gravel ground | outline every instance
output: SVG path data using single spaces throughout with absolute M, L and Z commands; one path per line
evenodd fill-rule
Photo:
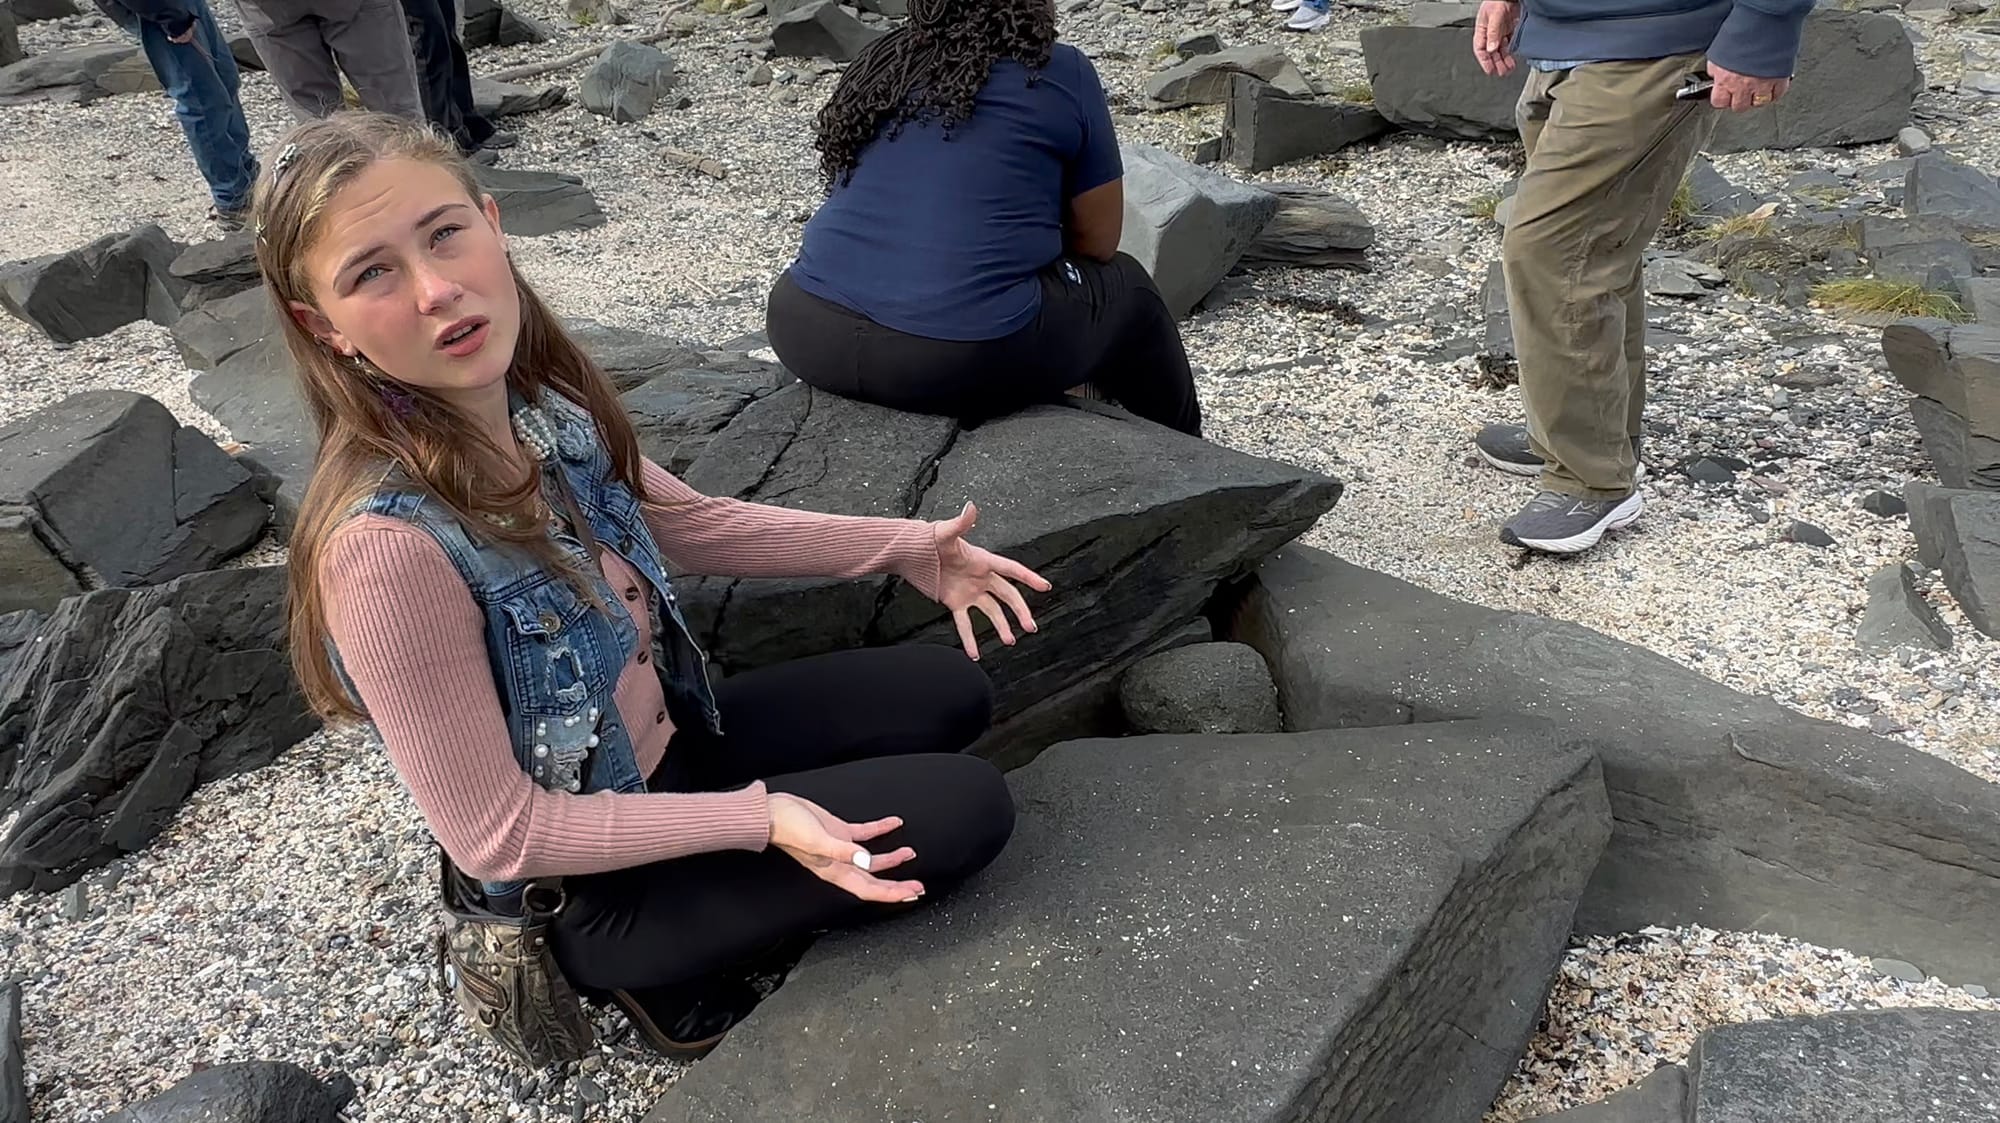
M 1867 656 L 1852 639 L 1869 572 L 1914 554 L 1906 523 L 1863 513 L 1859 497 L 1930 471 L 1870 328 L 1724 296 L 1662 308 L 1647 457 L 1662 467 L 1710 453 L 1755 461 L 1758 480 L 1718 489 L 1655 472 L 1645 521 L 1583 559 L 1518 561 L 1493 532 L 1529 495 L 1527 484 L 1468 464 L 1469 436 L 1487 420 L 1519 420 L 1518 394 L 1475 388 L 1475 363 L 1452 346 L 1480 334 L 1478 290 L 1499 243 L 1491 224 L 1463 212 L 1510 180 L 1519 149 L 1400 138 L 1254 178 L 1319 184 L 1355 200 L 1379 230 L 1372 274 L 1271 269 L 1240 280 L 1230 299 L 1185 325 L 1214 440 L 1332 473 L 1351 485 L 1339 508 L 1307 538 L 1351 559 L 1468 600 L 1578 621 L 1803 712 L 1880 732 L 1963 765 L 1969 784 L 2000 779 L 2000 644 L 1976 634 L 1934 580 L 1923 588 L 1957 635 L 1949 654 Z M 94 1119 L 207 1063 L 270 1056 L 348 1071 L 363 1087 L 356 1120 L 635 1119 L 677 1071 L 610 1045 L 588 1078 L 519 1083 L 497 1055 L 463 1032 L 427 987 L 428 869 L 421 824 L 368 734 L 318 735 L 266 771 L 202 789 L 160 843 L 89 883 L 87 910 L 61 897 L 0 902 L 0 941 L 10 973 L 27 979 L 28 1069 L 42 1123 Z M 622 127 L 570 107 L 510 122 L 524 137 L 505 162 L 582 174 L 612 219 L 598 230 L 515 241 L 517 258 L 562 313 L 715 343 L 761 329 L 763 298 L 818 199 L 809 120 L 833 85 L 832 68 L 774 59 L 771 85 L 748 84 L 761 18 L 682 16 L 690 34 L 670 43 L 690 106 Z M 1695 1031 L 1708 1024 L 1820 1009 L 1975 1001 L 1960 990 L 1879 980 L 1858 957 L 1758 935 L 1676 930 L 1594 942 L 1571 953 L 1542 1034 L 1492 1117 L 1502 1123 L 1598 1097 L 1685 1053 Z M 205 196 L 162 96 L 0 109 L 0 196 L 8 257 L 54 252 L 151 220 L 182 241 L 205 237 Z M 1108 5 L 1065 15 L 1064 34 L 1098 59 L 1125 137 L 1181 150 L 1219 129 L 1219 109 L 1137 114 L 1141 87 L 1161 47 L 1183 33 L 1215 29 L 1231 44 L 1279 37 L 1260 1 L 1152 11 Z M 188 377 L 165 330 L 145 323 L 64 349 L 0 319 L 0 422 L 87 387 L 145 391 L 221 439 L 227 436 L 186 397 Z M 1920 99 L 1918 121 L 1963 159 L 2000 171 L 2000 114 L 1936 88 Z M 1327 33 L 1283 40 L 1305 73 L 1329 91 L 1366 78 L 1354 32 L 1370 15 L 1345 11 Z M 1717 161 L 1739 183 L 1769 189 L 1800 170 L 1863 167 L 1893 154 L 1881 146 L 1838 152 L 1748 154 Z M 555 0 L 527 0 L 519 6 L 559 30 L 554 42 L 476 53 L 479 73 L 608 41 L 606 29 L 570 27 Z M 82 17 L 21 28 L 29 52 L 115 36 L 103 21 Z M 260 148 L 287 124 L 269 80 L 249 74 L 242 95 Z M 1934 84 L 1955 82 L 1962 27 L 1925 27 L 1924 59 Z M 714 156 L 729 172 L 720 182 L 677 167 L 667 148 Z M 1826 529 L 1836 544 L 1818 549 L 1783 540 L 1794 519 Z M 653 26 L 665 10 L 653 0 L 630 7 L 635 29 Z M 547 78 L 575 87 L 581 67 Z

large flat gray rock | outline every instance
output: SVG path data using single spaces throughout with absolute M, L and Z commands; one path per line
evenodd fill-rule
M 303 1067 L 287 1062 L 253 1061 L 218 1065 L 198 1071 L 160 1094 L 104 1118 L 101 1123 L 307 1123 L 339 1123 L 346 1104 L 354 1097 L 354 1085 L 344 1074 L 323 1082 Z
M 33 624 L 37 641 L 21 648 L 0 680 L 0 817 L 19 812 L 0 844 L 0 894 L 61 888 L 120 855 L 143 848 L 168 824 L 197 785 L 262 766 L 319 727 L 295 689 L 285 645 L 285 569 L 278 566 L 207 571 L 153 589 L 106 589 L 68 599 Z
M 1686 1123 L 1686 1071 L 1681 1065 L 1665 1065 L 1635 1084 L 1600 1102 L 1581 1106 L 1541 1118 L 1537 1123 Z
M 1847 1012 L 1716 1027 L 1699 1036 L 1688 1063 L 1689 1119 L 1694 1123 L 1793 1123 L 1812 1119 L 1850 1123 L 1989 1123 L 2000 1116 L 2000 1013 L 1906 1009 Z
M 621 395 L 621 400 L 636 429 L 641 452 L 676 475 L 684 475 L 707 448 L 711 440 L 753 402 L 779 389 L 775 378 L 766 374 L 687 369 L 665 372 Z
M 1123 232 L 1119 248 L 1147 268 L 1169 309 L 1178 317 L 1185 316 L 1225 276 L 1279 210 L 1279 201 L 1270 193 L 1186 161 L 1149 145 L 1121 145 L 1125 170 Z
M 109 586 L 154 585 L 211 567 L 256 543 L 268 521 L 270 511 L 254 477 L 196 428 L 182 426 L 164 406 L 150 397 L 125 391 L 101 390 L 76 394 L 0 428 L 0 507 L 31 513 L 37 533 L 55 558 L 74 571 L 88 570 Z M 10 590 L 0 592 L 0 611 L 26 607 L 53 609 L 55 600 L 23 602 Z
M 512 235 L 530 237 L 565 231 L 589 229 L 604 225 L 607 219 L 581 177 L 566 173 L 473 165 L 473 170 L 483 189 L 494 197 L 500 209 L 503 230 Z
M 121 36 L 116 40 L 40 52 L 0 69 L 0 106 L 42 101 L 83 105 L 109 96 L 158 91 L 161 85 L 136 41 Z
M 566 88 L 557 84 L 537 87 L 474 76 L 472 80 L 472 92 L 475 110 L 482 115 L 491 118 L 529 114 L 548 110 L 564 103 L 568 97 Z
M 2000 492 L 1936 487 L 1914 481 L 1905 486 L 1912 532 L 1920 561 L 1940 571 L 1946 585 L 1974 628 L 1989 636 L 2000 636 Z
M 747 1120 L 1128 1123 L 1405 1120 L 1474 1123 L 1503 1084 L 1533 1028 L 1608 824 L 1599 770 L 1588 746 L 1541 725 L 1459 724 L 1287 735 L 1146 737 L 1063 743 L 1009 777 L 1020 809 L 1013 841 L 992 868 L 950 896 L 894 921 L 823 938 L 773 997 L 667 1094 L 647 1123 Z
M 864 23 L 832 0 L 808 0 L 772 20 L 771 35 L 774 54 L 780 57 L 805 58 L 821 58 L 839 62 L 853 61 L 866 46 L 888 33 L 884 29 Z
M 73 251 L 0 264 L 0 308 L 41 330 L 51 340 L 62 345 L 101 335 L 143 318 L 168 327 L 179 317 L 181 298 L 187 286 L 170 269 L 184 248 L 170 239 L 158 225 L 149 224 L 131 231 L 107 235 Z
M 1385 135 L 1394 128 L 1374 107 L 1290 95 L 1269 83 L 1247 74 L 1234 75 L 1224 113 L 1222 158 L 1250 172 L 1259 172 L 1298 160 L 1321 156 Z
M 1785 97 L 1762 109 L 1720 114 L 1709 150 L 1718 153 L 1851 145 L 1890 139 L 1910 122 L 1911 106 L 1924 85 L 1909 35 L 1895 13 L 1845 11 L 1823 4 L 1807 20 L 1792 85 Z
M 1992 175 L 1935 152 L 1929 152 L 1913 160 L 1905 176 L 1904 209 L 1909 216 L 1940 216 L 1967 228 L 1978 230 L 2000 230 L 2000 182 Z
M 935 519 L 953 517 L 968 499 L 982 511 L 974 540 L 1040 571 L 1056 588 L 1032 599 L 1042 633 L 1010 649 L 989 642 L 983 662 L 996 682 L 997 712 L 1003 719 L 1104 671 L 1122 668 L 1197 617 L 1218 585 L 1312 524 L 1338 498 L 1338 483 L 1287 465 L 1253 458 L 1124 415 L 1042 406 L 962 431 L 952 422 L 855 403 L 795 383 L 750 405 L 713 438 L 685 477 L 704 492 L 835 513 Z M 856 581 L 711 579 L 686 583 L 682 600 L 710 656 L 729 673 L 865 642 L 950 641 L 949 619 L 930 600 L 883 577 Z
M 543 42 L 551 38 L 552 30 L 540 21 L 512 10 L 499 0 L 466 0 L 461 10 L 461 38 L 463 46 L 468 49 L 498 46 L 511 46 Z
M 1364 213 L 1352 203 L 1320 188 L 1299 184 L 1272 183 L 1259 186 L 1279 199 L 1278 209 L 1240 257 L 1243 263 L 1366 269 L 1366 251 L 1375 244 L 1375 229 Z
M 1485 75 L 1472 53 L 1472 28 L 1464 27 L 1383 26 L 1362 29 L 1360 36 L 1376 110 L 1399 127 L 1449 139 L 1500 140 L 1518 135 L 1514 109 L 1525 83 L 1527 66 L 1504 78 Z
M 1910 403 L 1912 415 L 1939 479 L 1946 487 L 2000 490 L 2000 327 L 1982 324 L 1956 325 L 1936 319 L 1905 319 L 1885 327 L 1882 339 L 1883 352 L 1897 381 L 1915 396 Z
M 1787 710 L 1774 702 L 1737 693 L 1668 660 L 1569 623 L 1466 604 L 1303 547 L 1287 547 L 1260 568 L 1231 637 L 1259 647 L 1272 667 L 1289 728 L 1329 728 L 1515 714 L 1541 715 L 1600 743 L 1617 829 L 1578 916 L 1583 932 L 1626 932 L 1655 923 L 1764 931 L 1907 960 L 1957 982 L 2000 978 L 2000 957 L 1988 935 L 2000 927 L 2000 789 L 1919 750 Z
M 1202 54 L 1179 63 L 1149 78 L 1146 84 L 1147 108 L 1162 110 L 1201 104 L 1220 104 L 1229 100 L 1235 79 L 1243 75 L 1270 85 L 1279 93 L 1307 99 L 1313 95 L 1312 87 L 1282 50 L 1274 44 L 1254 43 Z

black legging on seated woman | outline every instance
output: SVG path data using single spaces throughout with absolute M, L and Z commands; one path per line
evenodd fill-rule
M 648 784 L 654 791 L 728 791 L 762 778 L 770 791 L 798 795 L 853 824 L 900 815 L 903 826 L 866 844 L 876 854 L 910 846 L 916 857 L 885 876 L 921 881 L 932 897 L 983 868 L 999 854 L 1012 830 L 1014 809 L 1005 781 L 992 763 L 961 752 L 988 729 L 992 696 L 983 670 L 953 647 L 912 645 L 838 652 L 744 673 L 715 684 L 723 736 L 678 729 Z M 565 879 L 568 902 L 555 921 L 553 950 L 566 978 L 586 992 L 647 991 L 681 987 L 746 968 L 776 945 L 903 907 L 863 902 L 775 848 L 698 854 L 607 873 Z
M 767 336 L 782 363 L 808 385 L 834 394 L 897 409 L 981 421 L 1059 398 L 1065 392 L 1085 382 L 1136 415 L 1198 437 L 1202 421 L 1190 367 L 1176 323 L 1142 265 L 1122 252 L 1107 263 L 1066 256 L 1039 272 L 1043 303 L 1035 319 L 1010 335 L 982 342 L 929 339 L 884 327 L 860 313 L 805 292 L 787 274 L 780 277 L 767 306 Z

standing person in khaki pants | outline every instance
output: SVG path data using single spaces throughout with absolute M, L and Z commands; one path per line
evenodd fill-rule
M 240 14 L 261 60 L 300 122 L 319 119 L 345 107 L 340 75 L 344 72 L 365 108 L 423 123 L 425 118 L 408 27 L 398 0 L 235 0 Z
M 1487 74 L 1508 75 L 1522 54 L 1532 67 L 1517 112 L 1528 162 L 1515 197 L 1502 255 L 1528 425 L 1489 425 L 1475 441 L 1483 459 L 1506 472 L 1540 476 L 1541 493 L 1501 528 L 1500 539 L 1510 545 L 1548 553 L 1577 553 L 1637 519 L 1645 504 L 1636 484 L 1644 384 L 1646 299 L 1641 259 L 1695 155 L 1714 131 L 1714 110 L 1745 110 L 1768 105 L 1786 93 L 1811 0 L 1488 0 L 1479 8 L 1474 53 Z

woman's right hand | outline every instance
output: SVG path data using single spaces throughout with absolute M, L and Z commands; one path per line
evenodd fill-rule
M 885 854 L 869 854 L 863 843 L 902 827 L 902 819 L 893 816 L 865 823 L 849 824 L 807 799 L 774 791 L 767 796 L 771 827 L 770 840 L 813 874 L 863 900 L 885 903 L 905 903 L 917 900 L 925 891 L 920 881 L 887 881 L 876 875 L 914 859 L 915 851 L 907 846 Z M 867 870 L 855 863 L 856 854 L 866 855 Z

